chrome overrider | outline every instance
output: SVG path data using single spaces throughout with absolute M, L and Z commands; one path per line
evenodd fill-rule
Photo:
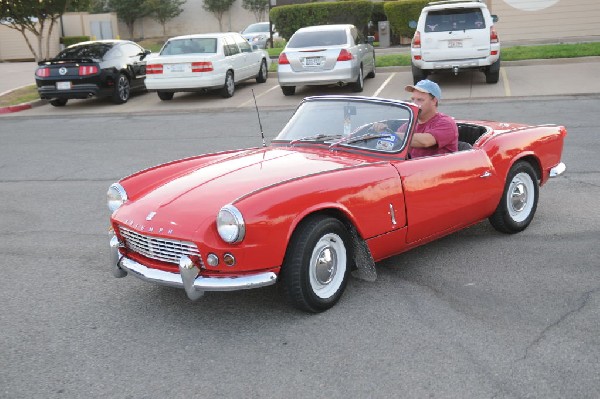
M 149 268 L 137 262 L 122 255 L 118 250 L 122 245 L 114 234 L 110 240 L 112 272 L 114 276 L 120 278 L 130 274 L 146 281 L 185 289 L 187 296 L 192 300 L 196 300 L 203 296 L 205 291 L 230 291 L 257 288 L 274 284 L 278 276 L 272 272 L 266 272 L 240 277 L 205 277 L 199 276 L 200 270 L 188 256 L 181 256 L 179 263 L 180 274 Z
M 550 169 L 549 177 L 551 178 L 560 176 L 561 175 L 566 171 L 566 165 L 562 162 L 561 162 L 554 167 Z

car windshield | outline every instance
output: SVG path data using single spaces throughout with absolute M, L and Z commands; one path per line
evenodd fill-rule
M 309 31 L 297 32 L 293 35 L 288 44 L 288 48 L 298 48 L 320 46 L 325 46 L 344 45 L 347 43 L 347 39 L 345 30 L 328 30 L 326 31 Z
M 445 32 L 458 30 L 477 29 L 485 29 L 485 23 L 483 14 L 480 8 L 461 8 L 459 9 L 451 9 L 432 11 L 428 12 L 425 23 L 425 32 Z
M 243 34 L 254 33 L 268 33 L 269 31 L 269 24 L 267 23 L 257 23 L 259 24 L 254 24 L 250 25 L 242 32 Z
M 112 43 L 102 43 L 98 42 L 72 46 L 65 49 L 60 52 L 54 59 L 92 59 L 101 60 L 107 52 L 113 48 L 114 44 Z
M 305 99 L 300 105 L 295 113 L 273 142 L 288 142 L 292 145 L 303 142 L 312 142 L 327 143 L 331 146 L 347 146 L 373 150 L 380 152 L 397 152 L 403 149 L 406 143 L 406 133 L 410 127 L 412 112 L 408 106 L 402 104 L 356 97 L 315 97 Z
M 217 38 L 186 38 L 184 39 L 175 39 L 167 41 L 161 50 L 160 55 L 177 55 L 184 54 L 207 53 L 216 53 L 217 45 Z

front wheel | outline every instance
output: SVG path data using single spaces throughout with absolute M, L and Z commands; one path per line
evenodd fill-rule
M 112 101 L 116 104 L 122 104 L 128 101 L 130 94 L 131 89 L 129 80 L 127 76 L 123 74 L 119 74 L 118 78 L 116 82 L 112 98 Z
M 235 91 L 235 85 L 233 73 L 230 69 L 226 74 L 225 81 L 223 88 L 221 89 L 221 93 L 222 97 L 227 98 L 229 98 L 233 96 Z
M 293 306 L 299 309 L 311 312 L 320 312 L 328 309 L 335 305 L 340 298 L 346 286 L 350 269 L 349 264 L 351 257 L 349 252 L 351 247 L 349 234 L 342 222 L 337 219 L 325 216 L 312 216 L 302 222 L 295 231 L 288 247 L 281 273 L 283 289 L 288 300 Z
M 524 161 L 520 161 L 513 165 L 508 174 L 503 194 L 500 202 L 494 213 L 489 219 L 490 222 L 495 229 L 501 232 L 511 234 L 517 233 L 524 230 L 531 223 L 537 208 L 539 189 L 537 175 L 530 163 Z

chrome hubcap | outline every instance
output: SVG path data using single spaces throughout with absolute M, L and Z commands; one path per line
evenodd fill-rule
M 336 255 L 331 248 L 324 248 L 320 253 L 317 258 L 316 267 L 316 277 L 317 281 L 321 284 L 329 284 L 332 280 L 335 275 L 336 269 Z
M 512 219 L 517 222 L 524 222 L 529 216 L 533 208 L 535 192 L 534 184 L 529 174 L 525 173 L 519 173 L 512 178 L 507 197 L 507 205 L 509 213 Z

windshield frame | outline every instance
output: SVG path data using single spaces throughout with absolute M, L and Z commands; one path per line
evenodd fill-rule
M 409 137 L 413 129 L 418 111 L 418 107 L 414 104 L 396 100 L 358 96 L 335 96 L 314 96 L 303 99 L 293 114 L 277 136 L 272 141 L 273 145 L 300 146 L 326 146 L 330 151 L 339 150 L 358 150 L 380 155 L 397 155 L 407 149 Z M 398 135 L 400 142 L 396 143 L 392 149 L 383 149 L 382 146 L 372 144 L 366 145 L 360 138 L 364 135 L 367 140 L 385 139 L 385 134 L 363 134 L 358 131 L 366 125 L 355 127 L 351 133 L 357 135 L 351 139 L 348 134 L 342 130 L 336 135 L 321 131 L 315 131 L 307 130 L 305 136 L 295 137 L 284 137 L 296 128 L 295 124 L 302 123 L 298 119 L 302 116 L 302 112 L 314 112 L 309 109 L 305 111 L 303 107 L 315 103 L 331 103 L 333 102 L 343 102 L 345 107 L 350 105 L 359 107 L 362 105 L 366 107 L 375 106 L 383 106 L 395 108 L 406 114 L 406 118 L 395 119 L 393 111 L 387 120 L 395 122 L 403 127 L 404 135 Z M 386 123 L 386 120 L 374 119 L 367 124 L 374 122 Z M 392 130 L 394 134 L 396 129 Z

